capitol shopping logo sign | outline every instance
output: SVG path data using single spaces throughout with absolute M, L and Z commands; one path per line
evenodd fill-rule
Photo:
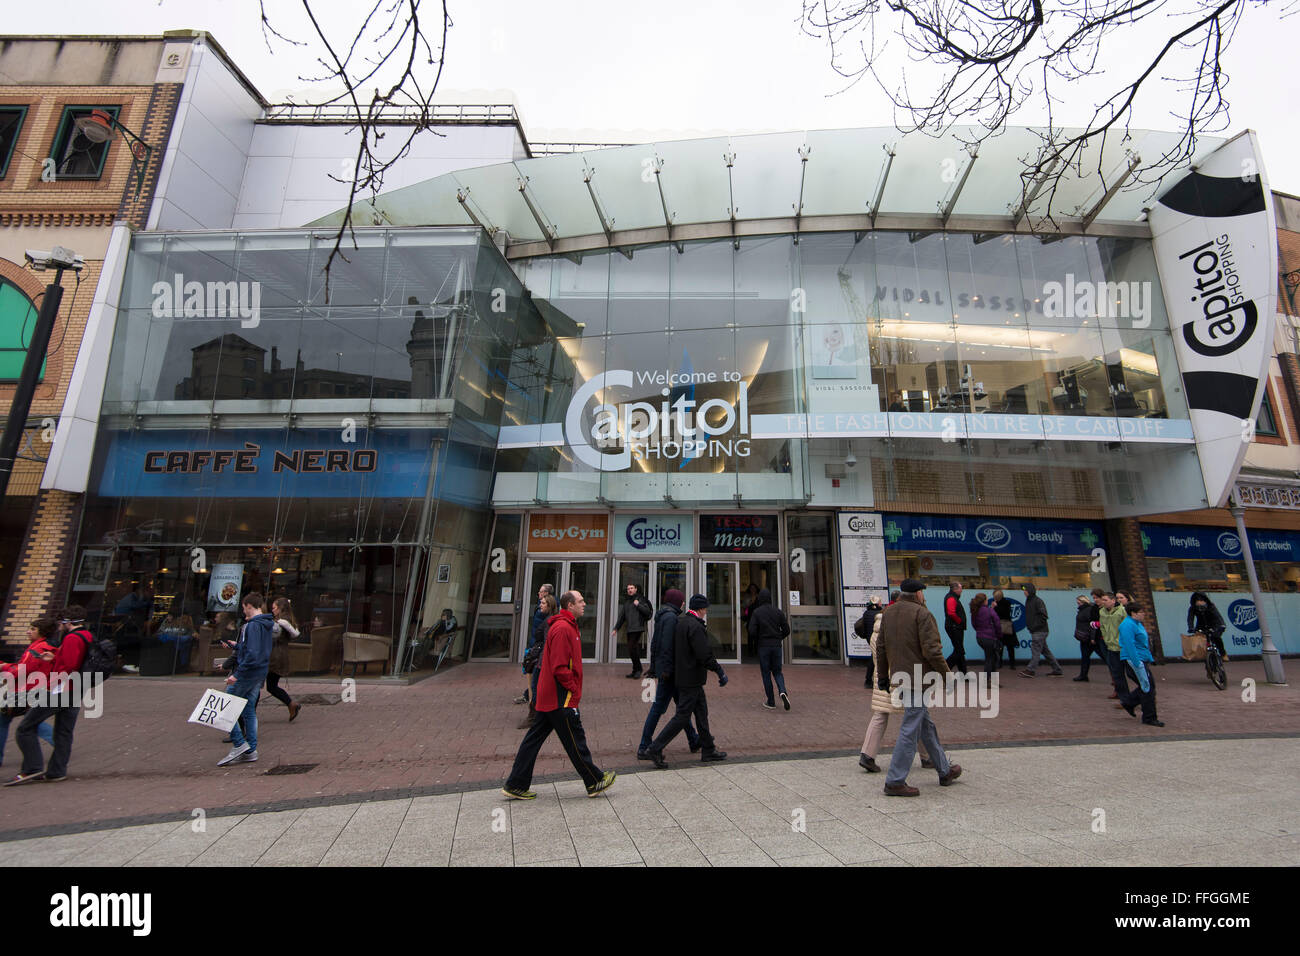
M 576 391 L 564 417 L 564 437 L 577 460 L 603 472 L 629 469 L 633 460 L 646 461 L 655 459 L 678 460 L 684 465 L 691 460 L 721 456 L 749 457 L 750 448 L 749 432 L 748 388 L 737 373 L 609 370 L 593 377 Z M 643 401 L 598 404 L 593 408 L 594 421 L 588 431 L 582 426 L 588 405 L 603 389 L 614 387 L 631 388 L 635 385 L 659 387 L 663 400 L 657 404 Z M 671 389 L 718 382 L 735 383 L 738 397 L 734 403 L 719 397 L 699 403 L 685 394 L 671 400 Z M 619 452 L 602 452 L 598 446 L 622 446 Z

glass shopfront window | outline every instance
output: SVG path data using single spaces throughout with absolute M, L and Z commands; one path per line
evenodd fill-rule
M 1150 584 L 1162 633 L 1170 635 L 1187 632 L 1187 615 L 1192 594 L 1201 591 L 1215 604 L 1227 628 L 1224 639 L 1228 654 L 1257 655 L 1262 643 L 1259 613 L 1251 591 L 1240 538 L 1235 528 L 1144 523 L 1141 527 Z M 1300 533 L 1248 529 L 1258 582 L 1264 600 L 1262 609 L 1275 644 L 1282 653 L 1300 653 Z
M 451 654 L 464 659 L 486 563 L 494 450 L 484 431 L 497 428 L 506 406 L 506 372 L 519 329 L 541 322 L 506 263 L 477 229 L 359 230 L 359 247 L 322 274 L 328 243 L 308 232 L 136 236 L 128 261 L 80 541 L 81 569 L 74 594 L 125 640 L 128 660 L 151 672 L 210 670 L 222 627 L 248 591 L 292 598 L 303 633 L 289 650 L 294 673 L 325 673 L 352 662 L 383 673 L 399 666 L 397 650 L 424 642 L 427 628 L 448 609 L 457 620 Z M 194 633 L 188 658 L 170 637 Z
M 1102 461 L 1086 497 L 1114 515 L 1140 512 L 1155 494 L 1142 476 L 1170 472 L 1160 486 L 1193 507 L 1204 497 L 1195 457 L 1174 454 L 1193 441 L 1149 242 L 1076 236 L 1048 244 L 1026 236 L 874 232 L 787 236 L 663 245 L 569 259 L 538 259 L 521 266 L 544 321 L 516 348 L 510 364 L 507 421 L 498 440 L 503 457 L 492 499 L 500 506 L 603 500 L 651 506 L 665 501 L 704 507 L 736 497 L 784 506 L 885 504 L 862 479 L 853 495 L 821 477 L 827 463 L 815 444 L 841 440 L 840 460 L 912 459 L 924 471 L 932 458 L 950 459 L 965 487 L 954 500 L 985 505 L 974 485 L 998 471 L 984 467 L 974 441 L 1037 472 L 1030 485 L 1077 485 L 1056 463 L 1083 471 Z

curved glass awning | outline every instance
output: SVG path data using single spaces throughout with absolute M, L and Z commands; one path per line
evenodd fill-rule
M 1167 171 L 1160 182 L 1140 182 L 1129 174 L 1134 163 L 1151 163 L 1175 147 L 1180 134 L 1147 130 L 1112 136 L 1043 188 L 1029 183 L 1028 215 L 1019 209 L 1026 191 L 1019 174 L 1040 143 L 1040 130 L 1016 127 L 982 144 L 974 158 L 963 144 L 975 131 L 960 129 L 938 138 L 884 127 L 775 133 L 659 142 L 536 158 L 454 172 L 381 194 L 376 201 L 357 204 L 355 225 L 411 226 L 480 224 L 493 234 L 504 233 L 509 258 L 667 241 L 786 232 L 872 229 L 936 230 L 1149 236 L 1143 211 L 1186 166 Z M 1201 137 L 1193 164 L 1223 143 L 1223 138 Z M 310 225 L 335 227 L 343 221 L 342 209 Z

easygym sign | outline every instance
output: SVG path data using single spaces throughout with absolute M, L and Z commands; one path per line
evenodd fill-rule
M 607 550 L 608 515 L 597 513 L 566 514 L 562 513 L 530 514 L 528 525 L 527 548 L 531 552 L 568 553 L 601 553 Z
M 748 390 L 738 373 L 697 373 L 639 372 L 612 370 L 596 375 L 576 391 L 568 407 L 564 422 L 564 438 L 578 460 L 601 471 L 621 471 L 630 467 L 632 460 L 671 459 L 690 460 L 724 455 L 746 457 L 751 453 L 747 437 L 749 433 Z M 611 387 L 633 388 L 634 380 L 641 385 L 660 385 L 663 401 L 657 405 L 648 402 L 604 403 L 593 407 L 594 421 L 589 430 L 583 430 L 584 415 L 590 402 L 604 389 Z M 738 396 L 734 403 L 716 397 L 699 403 L 683 394 L 670 402 L 671 387 L 720 382 L 736 383 Z M 594 445 L 621 444 L 620 452 L 602 452 Z

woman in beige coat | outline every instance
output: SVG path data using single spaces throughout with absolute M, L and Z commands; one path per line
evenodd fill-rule
M 868 772 L 876 773 L 882 770 L 876 763 L 874 758 L 878 752 L 887 728 L 890 713 L 902 714 L 903 708 L 893 704 L 890 692 L 881 690 L 873 685 L 871 703 L 872 716 L 863 743 L 858 764 Z M 876 615 L 870 640 L 873 663 L 877 658 L 877 646 L 884 615 L 883 611 Z M 923 745 L 918 738 L 918 750 L 923 768 L 929 768 L 933 766 Z M 898 599 L 897 593 L 891 595 L 891 604 Z

